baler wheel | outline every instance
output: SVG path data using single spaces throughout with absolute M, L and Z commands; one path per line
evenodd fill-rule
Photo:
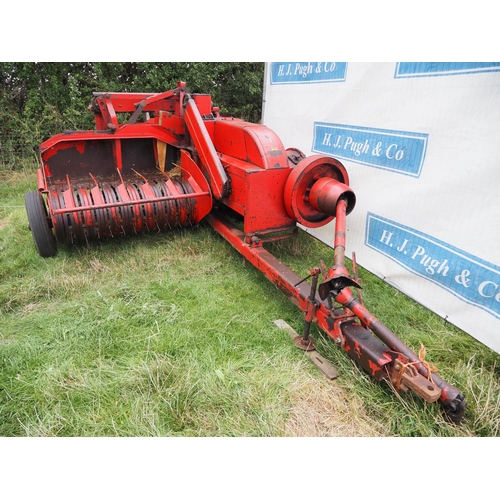
M 36 246 L 41 257 L 52 257 L 56 255 L 57 251 L 57 246 L 55 237 L 49 225 L 48 214 L 43 198 L 40 192 L 36 191 L 29 191 L 25 197 L 25 206 L 28 218 L 29 226 L 31 232 Z

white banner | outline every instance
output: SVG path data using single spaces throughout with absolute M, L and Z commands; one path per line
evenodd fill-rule
M 330 62 L 274 62 L 266 64 L 265 95 L 263 122 L 277 133 L 286 147 L 296 147 L 308 155 L 319 153 L 338 158 L 347 169 L 357 200 L 356 206 L 347 219 L 347 257 L 355 250 L 358 263 L 448 321 L 462 329 L 500 354 L 500 63 L 354 63 Z M 310 232 L 327 243 L 333 245 L 333 224 Z

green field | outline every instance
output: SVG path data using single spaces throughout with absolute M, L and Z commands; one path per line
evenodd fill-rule
M 56 258 L 40 259 L 32 240 L 24 207 L 24 193 L 37 187 L 34 164 L 15 170 L 0 169 L 0 436 L 486 436 L 498 436 L 500 427 L 500 356 L 362 269 L 363 297 L 368 308 L 417 353 L 422 343 L 427 349 L 426 360 L 438 366 L 440 376 L 463 391 L 468 407 L 461 427 L 446 424 L 438 404 L 427 404 L 412 394 L 397 394 L 385 383 L 372 380 L 314 326 L 312 331 L 320 352 L 338 368 L 340 377 L 328 382 L 273 322 L 282 318 L 298 331 L 302 330 L 303 314 L 273 285 L 205 223 L 189 229 L 104 241 L 77 247 L 60 247 Z M 332 250 L 303 232 L 296 239 L 268 247 L 274 254 L 303 277 L 322 260 L 331 262 Z

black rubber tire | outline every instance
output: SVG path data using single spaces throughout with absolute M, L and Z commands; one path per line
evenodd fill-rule
M 57 245 L 55 237 L 51 228 L 49 227 L 48 214 L 45 203 L 41 194 L 37 191 L 29 191 L 25 197 L 25 206 L 28 218 L 29 225 L 37 250 L 41 257 L 45 258 L 55 256 L 57 252 Z

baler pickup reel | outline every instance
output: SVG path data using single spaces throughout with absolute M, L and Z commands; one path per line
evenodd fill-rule
M 41 167 L 38 171 L 38 190 L 28 192 L 25 199 L 29 225 L 37 248 L 41 257 L 51 257 L 57 254 L 57 244 L 72 244 L 151 231 L 156 232 L 178 227 L 188 227 L 205 220 L 298 306 L 305 313 L 304 333 L 295 337 L 295 345 L 307 352 L 314 350 L 314 340 L 310 335 L 311 324 L 315 324 L 376 380 L 385 380 L 398 391 L 413 391 L 427 402 L 441 402 L 448 420 L 459 423 L 467 406 L 460 391 L 437 376 L 431 366 L 412 351 L 392 332 L 364 307 L 353 253 L 353 278 L 345 266 L 346 217 L 354 208 L 356 199 L 344 166 L 336 159 L 320 155 L 306 156 L 297 149 L 286 149 L 274 132 L 267 127 L 220 115 L 218 108 L 213 107 L 210 95 L 190 93 L 182 81 L 174 90 L 158 94 L 118 93 L 95 93 L 90 109 L 95 115 L 96 131 L 68 131 L 54 136 L 40 145 Z M 322 262 L 302 279 L 264 248 L 264 243 L 295 236 L 299 225 L 309 228 L 321 227 L 333 221 L 335 225 L 333 266 L 329 268 Z M 126 119 L 117 119 L 121 112 Z

